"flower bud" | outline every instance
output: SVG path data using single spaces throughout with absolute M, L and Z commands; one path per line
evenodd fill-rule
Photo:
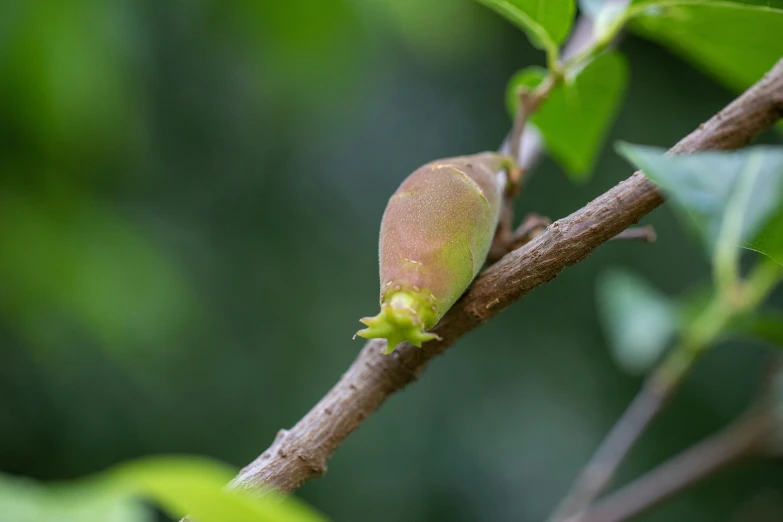
M 360 319 L 367 327 L 356 334 L 366 338 L 384 338 L 388 340 L 386 353 L 391 353 L 399 343 L 405 341 L 420 347 L 423 342 L 437 338 L 435 334 L 426 332 L 437 323 L 466 290 L 485 262 L 498 222 L 506 176 L 504 171 L 513 165 L 511 158 L 491 152 L 438 160 L 419 168 L 406 179 L 390 199 L 382 219 L 379 247 L 381 293 L 380 299 L 381 311 L 377 316 Z

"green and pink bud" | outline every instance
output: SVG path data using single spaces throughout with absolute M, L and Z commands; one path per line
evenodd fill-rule
M 388 343 L 386 353 L 391 353 L 399 343 L 405 341 L 417 346 L 438 336 L 426 331 L 433 327 L 462 295 L 483 266 L 493 240 L 499 217 L 506 170 L 514 164 L 511 158 L 497 153 L 487 152 L 435 161 L 416 170 L 401 185 L 389 201 L 382 219 L 379 245 L 381 296 L 381 311 L 377 316 L 360 319 L 367 327 L 356 334 L 366 338 L 386 338 Z

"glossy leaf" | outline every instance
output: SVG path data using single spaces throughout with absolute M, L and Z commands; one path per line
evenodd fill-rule
M 643 373 L 655 363 L 668 345 L 677 328 L 677 309 L 671 299 L 661 293 L 647 282 L 636 275 L 623 269 L 614 269 L 603 275 L 599 281 L 597 299 L 598 309 L 610 349 L 619 366 L 632 373 Z
M 530 121 L 542 134 L 548 151 L 566 170 L 574 180 L 584 180 L 589 177 L 609 128 L 619 108 L 625 92 L 628 78 L 627 67 L 624 59 L 619 53 L 609 52 L 598 56 L 582 69 L 576 72 L 553 90 L 551 94 Z M 507 90 L 507 98 L 512 114 L 516 111 L 519 101 L 515 94 L 520 86 L 534 83 L 540 74 L 535 68 L 527 68 L 514 76 Z
M 556 49 L 565 39 L 569 33 L 575 13 L 575 0 L 477 0 L 481 3 L 491 8 L 522 29 L 527 35 L 533 45 L 543 49 Z
M 681 156 L 666 156 L 663 149 L 620 143 L 618 147 L 619 151 L 665 191 L 681 209 L 689 215 L 711 255 L 720 236 L 735 228 L 737 245 L 760 252 L 783 264 L 783 147 L 757 146 L 733 152 L 713 151 Z
M 779 2 L 762 2 L 766 5 L 751 5 L 747 3 L 715 1 L 675 1 L 637 2 L 638 15 L 632 19 L 630 26 L 634 31 L 664 45 L 715 77 L 726 86 L 738 91 L 744 90 L 764 75 L 783 55 L 783 10 Z M 766 7 L 773 4 L 779 8 Z

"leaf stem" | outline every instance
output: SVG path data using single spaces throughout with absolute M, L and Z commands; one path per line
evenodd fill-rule
M 521 142 L 525 127 L 530 118 L 546 100 L 552 91 L 563 77 L 551 72 L 531 91 L 524 88 L 519 94 L 520 102 L 514 119 L 511 136 L 510 155 L 514 158 L 518 165 L 523 165 L 524 163 L 521 157 Z M 511 183 L 519 183 L 520 179 L 511 179 Z M 516 174 L 521 176 L 521 171 Z
M 731 293 L 738 289 L 739 271 L 739 258 L 741 253 L 739 247 L 744 221 L 744 213 L 763 162 L 759 154 L 751 153 L 744 169 L 739 177 L 739 181 L 728 201 L 715 248 L 714 259 L 714 277 L 719 291 L 727 298 L 732 298 Z

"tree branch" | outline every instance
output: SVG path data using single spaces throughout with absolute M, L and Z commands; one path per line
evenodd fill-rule
M 639 479 L 607 497 L 585 511 L 564 520 L 564 522 L 620 522 L 643 513 L 716 472 L 749 457 L 763 455 L 765 441 L 770 431 L 772 420 L 767 412 L 753 412 L 741 418 L 732 425 L 720 432 L 697 444 L 654 469 Z
M 320 476 L 326 471 L 326 462 L 346 438 L 391 395 L 417 379 L 429 361 L 455 343 L 461 336 L 487 321 L 500 311 L 530 291 L 554 278 L 564 269 L 585 259 L 597 247 L 620 233 L 661 204 L 663 200 L 656 187 L 639 172 L 630 177 L 568 217 L 555 222 L 523 247 L 510 253 L 479 275 L 467 292 L 444 317 L 434 330 L 442 339 L 426 343 L 419 349 L 404 343 L 388 356 L 381 355 L 385 342 L 381 340 L 368 341 L 356 359 L 335 385 L 290 431 L 281 430 L 273 444 L 253 462 L 243 469 L 230 486 L 236 489 L 254 490 L 263 486 L 272 486 L 287 492 L 293 491 L 310 479 Z M 764 78 L 670 150 L 675 155 L 710 149 L 735 149 L 743 146 L 783 117 L 783 59 Z
M 609 486 L 618 468 L 630 450 L 679 386 L 679 380 L 668 385 L 661 384 L 660 369 L 646 380 L 642 388 L 609 432 L 576 480 L 571 490 L 548 520 L 552 522 L 571 521 L 571 516 L 584 510 Z

